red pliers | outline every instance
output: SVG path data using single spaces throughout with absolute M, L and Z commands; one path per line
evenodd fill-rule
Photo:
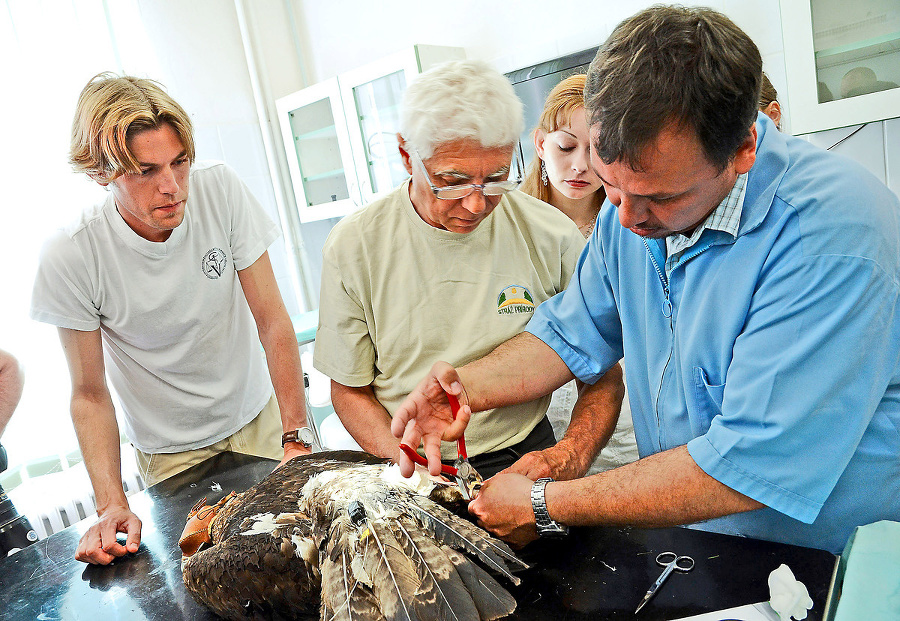
M 482 487 L 483 481 L 482 477 L 468 461 L 464 435 L 457 440 L 458 456 L 453 466 L 442 464 L 440 473 L 453 478 L 457 483 L 464 498 L 468 501 L 473 500 Z M 402 442 L 399 446 L 411 460 L 420 465 L 427 466 L 427 460 L 419 454 L 417 450 Z M 455 420 L 460 405 L 456 397 L 447 393 L 448 400 Z

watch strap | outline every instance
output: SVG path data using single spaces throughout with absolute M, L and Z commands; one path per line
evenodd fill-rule
M 283 448 L 287 443 L 292 442 L 298 443 L 309 449 L 312 446 L 314 435 L 308 427 L 302 427 L 288 431 L 282 435 L 281 444 Z

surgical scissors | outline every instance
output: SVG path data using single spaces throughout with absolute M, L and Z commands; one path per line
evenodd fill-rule
M 694 567 L 695 564 L 693 558 L 686 556 L 680 556 L 673 552 L 667 551 L 659 554 L 656 558 L 656 563 L 665 568 L 659 577 L 646 593 L 635 611 L 636 615 L 656 593 L 660 587 L 673 571 L 678 571 L 684 573 L 690 572 Z

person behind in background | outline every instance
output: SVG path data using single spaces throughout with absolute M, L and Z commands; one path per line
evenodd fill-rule
M 37 541 L 37 535 L 27 517 L 19 514 L 3 488 L 0 484 L 0 546 L 0 559 L 5 558 L 15 550 L 23 548 Z M 22 396 L 24 384 L 24 376 L 18 362 L 14 356 L 6 351 L 0 350 L 0 436 L 1 438 Z M 0 473 L 5 472 L 9 463 L 5 447 L 0 442 Z
M 536 155 L 520 188 L 524 192 L 554 206 L 573 220 L 586 239 L 590 238 L 606 195 L 601 182 L 591 162 L 589 130 L 585 113 L 583 94 L 586 76 L 582 74 L 575 74 L 564 79 L 552 89 L 548 95 L 533 137 Z M 626 391 L 614 433 L 587 473 L 593 474 L 635 461 L 639 458 Z M 576 379 L 553 392 L 547 414 L 557 438 L 562 438 L 568 426 L 579 389 L 582 385 Z
M 783 133 L 758 108 L 763 61 L 754 42 L 727 17 L 708 8 L 657 5 L 619 23 L 590 66 L 585 94 L 597 170 L 610 201 L 566 291 L 539 306 L 525 333 L 497 347 L 493 354 L 456 370 L 440 361 L 396 412 L 392 431 L 414 445 L 456 439 L 472 410 L 542 396 L 574 375 L 589 382 L 623 359 L 641 460 L 579 480 L 536 483 L 514 474 L 502 474 L 487 482 L 469 508 L 480 524 L 521 545 L 554 528 L 554 521 L 569 525 L 611 524 L 656 527 L 677 525 L 841 552 L 855 527 L 900 516 L 900 200 L 861 165 Z M 430 387 L 436 384 L 461 397 L 461 415 L 453 422 L 445 396 Z M 403 461 L 400 471 L 410 474 L 413 464 Z
M 324 247 L 318 330 L 313 365 L 332 379 L 332 404 L 341 421 L 359 445 L 369 453 L 398 461 L 402 454 L 390 428 L 392 414 L 439 354 L 459 364 L 478 358 L 523 329 L 538 305 L 565 289 L 585 242 L 572 221 L 558 210 L 514 189 L 518 183 L 515 171 L 522 168 L 516 146 L 523 124 L 522 105 L 506 78 L 482 62 L 464 61 L 445 63 L 417 77 L 406 90 L 402 104 L 399 151 L 411 178 L 386 196 L 342 220 L 333 229 Z M 568 436 L 556 445 L 546 413 L 549 396 L 514 405 L 499 403 L 473 418 L 465 440 L 472 463 L 485 477 L 505 468 L 536 479 L 544 475 L 570 479 L 584 474 L 602 445 L 597 439 L 611 434 L 621 400 L 622 374 L 615 368 L 598 385 L 610 384 L 603 403 L 593 403 L 591 390 L 579 401 Z M 456 459 L 456 447 L 447 445 L 442 456 L 448 460 Z M 433 445 L 429 457 L 440 460 L 441 451 Z
M 771 118 L 777 128 L 781 131 L 781 122 L 782 114 L 780 104 L 777 100 L 778 94 L 765 72 L 763 72 L 761 89 L 758 106 L 759 110 Z
M 44 246 L 34 287 L 31 316 L 57 326 L 72 380 L 71 414 L 95 496 L 99 520 L 83 535 L 75 555 L 78 560 L 102 565 L 139 548 L 141 521 L 131 510 L 122 486 L 119 426 L 105 374 L 119 397 L 125 433 L 133 445 L 144 480 L 150 485 L 228 449 L 282 460 L 310 452 L 309 445 L 297 442 L 299 430 L 304 428 L 306 407 L 298 349 L 292 324 L 280 295 L 266 249 L 278 236 L 277 228 L 235 173 L 222 163 L 196 163 L 191 122 L 186 112 L 155 81 L 103 73 L 90 80 L 80 95 L 72 128 L 70 164 L 108 190 L 108 198 L 83 213 L 77 222 L 52 236 Z M 128 533 L 125 545 L 117 543 L 116 532 Z
M 586 75 L 576 74 L 564 79 L 551 90 L 547 97 L 533 137 L 536 155 L 520 188 L 524 192 L 554 206 L 573 220 L 586 239 L 590 238 L 606 196 L 603 186 L 592 165 L 590 153 L 590 139 L 585 111 L 583 94 Z
M 0 436 L 1 438 L 21 398 L 24 385 L 24 377 L 17 359 L 12 354 L 0 349 Z

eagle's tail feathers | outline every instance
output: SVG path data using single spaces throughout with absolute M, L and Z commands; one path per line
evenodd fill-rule
M 415 596 L 419 586 L 418 575 L 409 558 L 407 558 L 396 539 L 383 524 L 375 520 L 366 519 L 371 543 L 367 546 L 362 565 L 372 581 L 374 593 L 384 616 L 388 621 L 419 621 L 414 604 Z
M 416 599 L 422 618 L 433 618 L 439 621 L 479 621 L 480 617 L 472 598 L 447 555 L 430 539 L 417 530 L 414 520 L 404 518 L 409 521 L 404 525 L 404 519 L 396 521 L 392 525 L 396 538 L 416 567 L 421 583 Z
M 481 619 L 485 621 L 490 621 L 508 616 L 516 609 L 516 602 L 512 595 L 505 589 L 487 572 L 478 565 L 459 552 L 447 546 L 440 546 L 454 566 L 456 570 L 472 597 Z
M 419 502 L 422 498 L 417 498 L 409 506 L 412 514 L 423 527 L 440 543 L 469 552 L 475 555 L 491 569 L 503 575 L 514 584 L 520 584 L 520 579 L 513 575 L 508 563 L 515 559 L 515 565 L 528 566 L 509 551 L 507 546 L 495 540 L 484 532 L 439 506 L 426 500 L 431 506 Z

